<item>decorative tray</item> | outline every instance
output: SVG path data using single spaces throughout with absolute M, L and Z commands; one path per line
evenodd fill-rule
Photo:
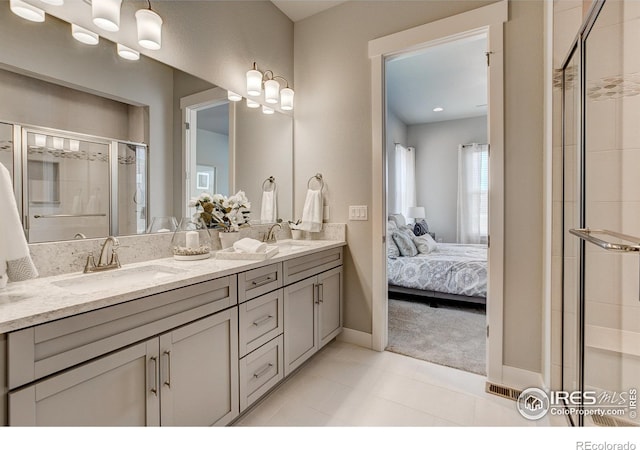
M 277 254 L 280 249 L 276 246 L 267 246 L 267 251 L 264 253 L 240 253 L 235 251 L 233 247 L 228 248 L 220 250 L 216 252 L 216 259 L 239 260 L 265 260 L 270 258 Z

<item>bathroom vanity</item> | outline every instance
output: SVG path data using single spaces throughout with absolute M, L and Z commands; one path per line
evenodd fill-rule
M 343 241 L 290 241 L 274 258 L 264 261 L 229 261 L 212 259 L 187 263 L 166 259 L 133 264 L 114 271 L 88 275 L 70 274 L 11 284 L 0 298 L 0 423 L 11 425 L 59 426 L 63 425 L 126 426 L 204 426 L 229 424 L 342 331 L 342 281 Z

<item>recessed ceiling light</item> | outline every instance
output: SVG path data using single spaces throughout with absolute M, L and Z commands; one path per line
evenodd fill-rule
M 436 107 L 432 110 L 435 112 L 440 112 L 444 111 L 444 108 L 440 107 Z

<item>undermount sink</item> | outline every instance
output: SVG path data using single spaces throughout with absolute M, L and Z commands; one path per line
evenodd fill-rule
M 94 274 L 85 274 L 51 283 L 74 293 L 86 293 L 112 289 L 116 286 L 131 283 L 137 283 L 143 281 L 160 281 L 176 274 L 185 272 L 186 270 L 155 265 L 137 267 L 116 269 L 105 272 Z
M 277 241 L 276 244 L 282 252 L 290 252 L 309 249 L 308 248 L 313 245 L 311 242 L 299 240 L 294 240 L 288 239 L 281 241 Z

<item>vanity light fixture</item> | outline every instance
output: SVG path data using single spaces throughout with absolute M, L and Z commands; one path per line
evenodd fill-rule
M 140 9 L 135 14 L 137 29 L 138 41 L 139 45 L 145 48 L 153 50 L 157 50 L 161 48 L 161 37 L 163 21 L 161 17 L 155 12 L 151 8 L 150 0 L 148 0 L 148 9 Z
M 133 61 L 139 60 L 140 56 L 139 52 L 123 45 L 118 43 L 117 46 L 117 51 L 118 55 L 124 59 L 130 60 Z
M 274 114 L 275 110 L 272 108 L 265 105 L 263 105 L 262 108 L 262 113 L 266 115 L 270 115 Z
M 248 98 L 246 100 L 247 107 L 250 108 L 258 108 L 260 105 L 260 103 L 254 101 Z
M 91 4 L 92 6 L 92 20 L 95 25 L 107 31 L 114 32 L 119 31 L 120 23 L 120 12 L 122 0 L 92 0 Z
M 440 107 L 436 107 L 432 110 L 435 112 L 440 112 L 444 111 L 444 108 Z
M 234 92 L 230 91 L 228 91 L 228 100 L 230 101 L 237 102 L 242 100 L 242 96 Z
M 276 75 L 270 70 L 266 70 L 264 73 L 258 70 L 256 62 L 253 62 L 253 68 L 246 73 L 247 85 L 247 94 L 254 97 L 261 95 L 263 83 L 264 84 L 265 94 L 265 103 L 276 104 L 280 101 L 282 110 L 292 110 L 293 106 L 294 90 L 290 88 L 287 80 L 283 77 Z M 276 79 L 277 77 L 286 83 L 286 88 L 280 89 L 281 85 Z
M 45 3 L 56 6 L 60 6 L 64 4 L 64 0 L 40 0 L 44 3 Z
M 263 74 L 257 70 L 257 65 L 254 61 L 253 68 L 246 73 L 247 90 L 247 94 L 251 96 L 257 96 L 261 95 Z
M 44 22 L 45 18 L 45 13 L 43 10 L 29 4 L 21 0 L 10 0 L 10 10 L 15 14 L 24 19 L 35 22 Z
M 99 38 L 98 34 L 86 29 L 74 24 L 71 24 L 73 38 L 82 43 L 89 45 L 97 45 L 99 42 Z

